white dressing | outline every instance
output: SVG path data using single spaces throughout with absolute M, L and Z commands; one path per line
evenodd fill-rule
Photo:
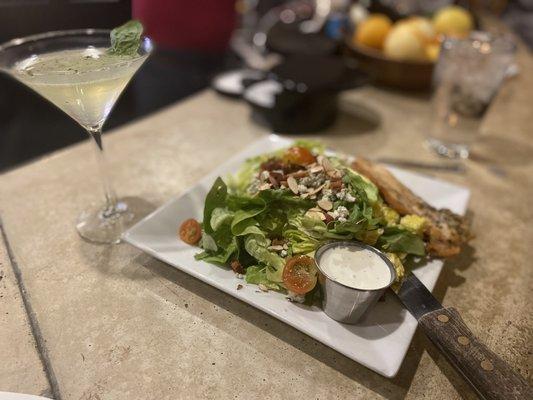
M 358 289 L 369 290 L 382 288 L 388 285 L 391 279 L 391 273 L 389 268 L 385 261 L 376 253 L 366 249 L 343 246 L 328 248 L 321 256 L 319 262 L 320 268 L 330 279 L 347 286 Z

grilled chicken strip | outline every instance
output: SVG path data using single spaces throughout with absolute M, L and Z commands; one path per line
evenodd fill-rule
M 428 242 L 427 249 L 429 253 L 438 257 L 450 257 L 459 253 L 463 244 L 469 240 L 470 236 L 466 220 L 460 216 L 447 209 L 436 209 L 432 207 L 397 180 L 387 169 L 366 159 L 358 158 L 353 164 L 353 168 L 373 182 L 377 187 L 388 205 L 401 215 L 416 214 L 425 217 L 429 223 L 425 232 Z

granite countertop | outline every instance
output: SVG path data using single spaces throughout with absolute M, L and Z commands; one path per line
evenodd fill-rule
M 74 221 L 84 205 L 103 200 L 91 144 L 83 142 L 0 176 L 0 211 L 4 241 L 0 241 L 0 353 L 0 390 L 18 391 L 67 399 L 176 399 L 180 398 L 255 399 L 359 399 L 437 399 L 476 398 L 471 390 L 421 332 L 417 332 L 398 375 L 393 379 L 384 378 L 269 316 L 201 282 L 146 255 L 129 245 L 99 246 L 83 242 L 75 232 Z M 533 92 L 532 57 L 526 52 L 519 52 L 520 75 L 507 82 L 485 118 L 482 131 L 483 139 L 465 174 L 438 173 L 434 175 L 471 188 L 469 211 L 475 237 L 462 255 L 447 262 L 434 292 L 444 305 L 456 307 L 476 335 L 530 380 L 532 331 L 531 296 L 532 287 L 533 231 L 529 225 L 533 218 L 533 144 L 531 138 Z M 269 132 L 251 122 L 247 105 L 205 91 L 187 100 L 105 136 L 104 142 L 110 159 L 110 173 L 120 194 L 140 196 L 156 206 L 178 195 L 230 156 Z M 422 145 L 431 116 L 428 98 L 369 87 L 342 95 L 342 113 L 335 127 L 317 136 L 333 148 L 370 157 L 393 157 L 426 161 L 436 160 Z

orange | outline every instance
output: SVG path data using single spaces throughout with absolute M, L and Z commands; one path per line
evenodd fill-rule
M 392 22 L 386 15 L 380 14 L 370 14 L 369 17 L 358 25 L 354 35 L 354 42 L 357 44 L 377 49 L 382 49 L 386 38 L 392 26 Z

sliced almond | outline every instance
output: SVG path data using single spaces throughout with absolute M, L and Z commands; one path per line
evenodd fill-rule
M 321 220 L 325 220 L 326 218 L 323 212 L 311 211 L 307 211 L 305 215 L 310 218 L 315 219 Z
M 290 189 L 294 194 L 298 194 L 299 192 L 298 186 L 297 182 L 295 178 L 291 176 L 290 175 L 287 179 L 287 183 Z
M 281 245 L 273 245 L 268 247 L 269 250 L 279 251 L 283 250 L 283 246 Z
M 341 171 L 334 169 L 330 170 L 327 170 L 326 172 L 328 176 L 334 179 L 340 179 L 342 176 Z
M 300 170 L 289 174 L 288 175 L 288 176 L 292 176 L 296 178 L 301 178 L 309 175 L 307 170 Z
M 326 199 L 322 199 L 317 202 L 318 206 L 322 208 L 324 210 L 328 211 L 332 209 L 333 205 L 331 201 Z
M 307 211 L 311 211 L 322 212 L 322 209 L 318 207 L 314 207 L 312 208 L 311 208 Z
M 334 170 L 334 168 L 330 161 L 325 157 L 322 159 L 322 163 L 321 163 L 323 167 L 326 172 Z
M 309 195 L 313 195 L 319 192 L 323 189 L 325 185 L 323 184 L 318 187 L 308 192 Z
M 268 287 L 267 287 L 263 284 L 260 283 L 258 286 L 260 290 L 264 292 L 268 292 L 269 291 Z
M 324 167 L 323 167 L 319 165 L 314 167 L 313 167 L 309 169 L 309 172 L 314 174 L 317 173 L 324 171 Z
M 258 191 L 261 191 L 266 190 L 271 188 L 271 184 L 269 183 L 264 183 L 260 185 L 258 189 L 260 190 Z

